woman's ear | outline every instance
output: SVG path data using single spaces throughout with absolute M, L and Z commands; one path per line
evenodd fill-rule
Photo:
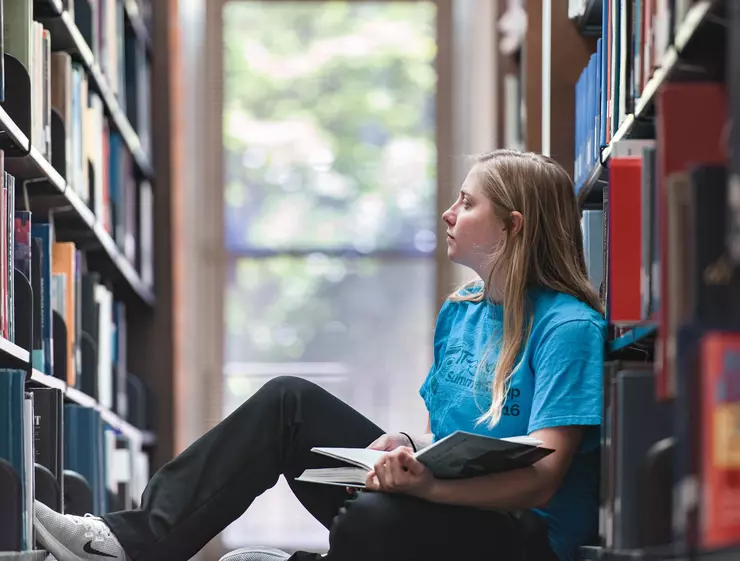
M 523 225 L 523 216 L 520 212 L 516 211 L 512 211 L 509 217 L 509 233 L 511 236 L 515 236 L 522 231 Z

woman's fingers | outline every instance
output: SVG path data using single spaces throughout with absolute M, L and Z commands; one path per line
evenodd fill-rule
M 365 483 L 366 489 L 373 490 L 380 490 L 380 483 L 375 470 L 371 470 L 367 475 Z

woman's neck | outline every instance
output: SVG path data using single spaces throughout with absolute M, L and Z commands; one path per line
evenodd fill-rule
M 485 292 L 488 298 L 492 303 L 497 304 L 503 304 L 504 300 L 504 290 L 498 286 L 490 285 L 484 282 Z

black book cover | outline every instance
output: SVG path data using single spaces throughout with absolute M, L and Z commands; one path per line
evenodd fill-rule
M 735 1 L 726 3 L 728 28 L 727 33 L 727 41 L 726 72 L 729 94 L 729 123 L 735 123 L 735 126 L 729 127 L 730 135 L 730 155 L 729 162 L 731 179 L 730 180 L 730 187 L 732 194 L 727 200 L 728 230 L 728 245 L 734 262 L 740 264 L 740 126 L 736 126 L 740 121 L 740 74 L 737 70 L 740 66 L 740 2 Z
M 693 324 L 679 328 L 676 341 L 677 353 L 676 394 L 673 409 L 673 421 L 675 437 L 675 451 L 672 459 L 673 471 L 673 495 L 676 501 L 672 506 L 673 516 L 673 541 L 683 547 L 694 547 L 697 543 L 699 520 L 697 493 L 688 491 L 697 491 L 696 485 L 699 471 L 701 444 L 701 427 L 696 420 L 700 418 L 701 397 L 699 379 L 700 371 L 699 358 L 699 345 L 704 331 L 700 326 Z
M 31 251 L 31 280 L 33 303 L 33 352 L 39 356 L 38 360 L 34 362 L 34 366 L 48 375 L 52 375 L 52 372 L 46 372 L 44 368 L 38 368 L 38 366 L 45 366 L 42 328 L 42 289 L 41 285 L 42 281 L 41 264 L 43 248 L 42 239 L 34 237 L 32 240 Z
M 62 480 L 63 462 L 63 395 L 61 390 L 53 388 L 30 388 L 34 395 L 34 428 L 35 462 L 47 468 L 61 484 Z
M 126 309 L 125 305 L 121 302 L 114 302 L 114 314 L 116 326 L 116 351 L 114 369 L 114 405 L 115 411 L 121 418 L 127 418 L 128 412 L 128 391 L 126 378 L 128 369 L 127 356 L 127 332 Z
M 92 271 L 82 275 L 80 292 L 81 340 L 80 346 L 81 352 L 81 371 L 80 390 L 98 400 L 98 358 L 97 353 L 99 330 L 98 324 L 99 320 L 98 307 L 95 297 L 95 289 L 100 281 L 100 276 Z
M 646 495 L 645 482 L 646 459 L 649 449 L 663 439 L 671 436 L 673 427 L 672 401 L 656 402 L 654 373 L 652 363 L 645 363 L 641 369 L 634 368 L 620 371 L 616 378 L 619 405 L 617 415 L 619 438 L 616 451 L 615 492 L 619 506 L 615 514 L 615 526 L 614 547 L 618 549 L 637 549 L 647 546 L 647 537 L 644 533 L 648 523 L 644 501 Z M 670 490 L 672 481 L 659 482 Z M 662 521 L 667 525 L 671 523 L 670 519 Z
M 694 206 L 694 219 L 693 262 L 695 263 L 693 285 L 693 319 L 707 328 L 737 328 L 740 324 L 740 267 L 732 262 L 726 244 L 728 224 L 726 213 L 727 203 L 727 169 L 723 166 L 700 166 L 691 172 Z

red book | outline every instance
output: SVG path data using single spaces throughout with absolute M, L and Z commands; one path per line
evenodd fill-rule
M 609 236 L 609 261 L 608 322 L 614 325 L 630 325 L 640 322 L 642 317 L 641 300 L 641 271 L 642 259 L 640 250 L 642 243 L 641 211 L 642 191 L 642 157 L 621 157 L 611 159 L 610 163 L 608 220 Z
M 686 171 L 693 166 L 707 164 L 721 164 L 727 162 L 723 146 L 724 131 L 727 121 L 727 102 L 725 88 L 722 83 L 693 83 L 668 83 L 663 85 L 658 93 L 656 102 L 657 174 L 657 191 L 656 202 L 657 208 L 660 270 L 659 274 L 660 304 L 658 313 L 659 325 L 655 354 L 656 394 L 657 399 L 666 399 L 671 397 L 670 373 L 667 369 L 668 361 L 664 327 L 669 325 L 667 300 L 668 290 L 668 239 L 667 180 L 672 173 Z
M 701 423 L 702 428 L 700 534 L 700 545 L 705 548 L 719 548 L 740 544 L 740 333 L 715 332 L 705 334 L 701 343 Z

